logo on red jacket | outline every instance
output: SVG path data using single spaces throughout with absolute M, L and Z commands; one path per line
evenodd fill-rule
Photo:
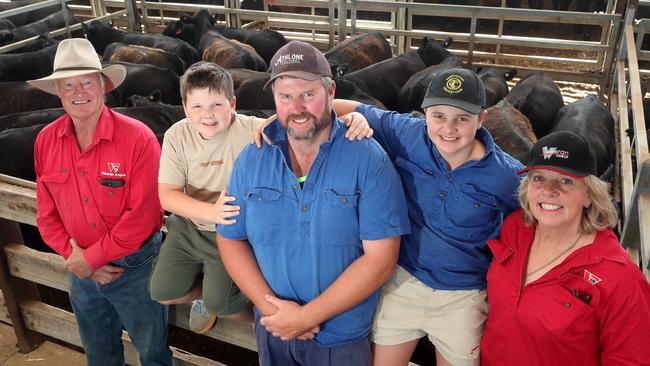
M 589 271 L 585 269 L 584 271 L 583 278 L 591 284 L 594 285 L 602 281 L 603 280 Z

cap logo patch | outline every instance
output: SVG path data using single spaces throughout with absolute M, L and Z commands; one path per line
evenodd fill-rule
M 444 91 L 450 94 L 456 94 L 462 92 L 462 84 L 464 80 L 460 75 L 456 74 L 451 74 L 453 75 L 448 76 L 446 80 L 445 86 L 443 88 Z
M 556 147 L 549 147 L 545 146 L 543 147 L 542 148 L 542 155 L 544 159 L 545 160 L 549 159 L 555 156 L 556 157 L 558 158 L 569 159 L 569 152 L 565 150 L 560 150 Z
M 302 54 L 283 54 L 285 55 L 281 55 L 275 63 L 274 66 L 291 64 L 298 64 L 302 62 L 303 60 L 304 55 Z

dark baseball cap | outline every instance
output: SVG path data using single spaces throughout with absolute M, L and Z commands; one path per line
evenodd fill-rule
M 520 174 L 531 169 L 543 169 L 555 171 L 570 176 L 578 178 L 597 174 L 597 164 L 595 155 L 588 142 L 585 138 L 571 131 L 557 131 L 543 137 L 536 142 L 530 153 L 529 162 L 526 168 L 519 171 Z
M 283 76 L 289 76 L 311 81 L 320 79 L 325 76 L 332 77 L 331 68 L 323 53 L 312 45 L 308 43 L 300 41 L 291 41 L 282 47 L 275 53 L 270 62 L 271 72 L 271 79 L 265 84 L 264 89 L 268 88 L 276 78 Z
M 442 71 L 435 76 L 428 85 L 421 107 L 423 109 L 435 105 L 450 105 L 464 110 L 473 114 L 478 114 L 485 105 L 486 96 L 484 84 L 477 74 L 468 69 L 460 68 L 454 68 Z

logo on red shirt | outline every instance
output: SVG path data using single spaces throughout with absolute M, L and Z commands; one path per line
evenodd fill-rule
M 109 171 L 112 171 L 113 173 L 117 173 L 119 169 L 120 165 L 119 163 L 107 163 L 109 167 Z
M 108 170 L 109 171 L 102 171 L 99 173 L 103 176 L 116 177 L 125 177 L 127 173 L 119 173 L 119 168 L 120 170 L 121 163 L 117 163 L 107 162 Z
M 590 284 L 594 285 L 602 281 L 603 280 L 589 271 L 585 269 L 584 271 L 583 278 L 589 282 Z

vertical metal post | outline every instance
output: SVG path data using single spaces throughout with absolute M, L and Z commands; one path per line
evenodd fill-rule
M 351 10 L 350 8 L 351 14 L 351 32 L 350 30 L 351 35 L 356 35 L 357 33 L 356 28 L 357 8 L 357 0 L 351 0 Z
M 495 64 L 499 64 L 500 60 L 499 61 L 500 57 L 501 45 L 500 41 L 503 34 L 504 22 L 504 17 L 500 15 L 499 19 L 498 30 L 498 35 L 497 33 L 498 38 L 495 51 Z M 506 0 L 501 0 L 501 8 L 506 8 Z
M 613 28 L 616 25 L 611 22 L 604 22 L 600 24 L 602 28 L 601 32 L 600 43 L 602 45 L 606 45 Z M 599 50 L 598 52 L 598 56 L 596 65 L 599 67 L 599 71 L 602 71 L 604 68 L 605 51 Z M 608 0 L 605 14 L 613 14 L 615 7 L 615 3 L 614 5 L 615 0 Z
M 413 28 L 413 15 L 409 8 L 406 9 L 406 29 L 410 32 Z M 406 52 L 410 51 L 412 44 L 412 37 L 410 36 L 406 36 L 405 43 L 404 47 Z M 404 0 L 407 2 L 411 3 L 414 1 L 412 0 Z
M 640 53 L 643 41 L 646 31 L 646 25 L 648 20 L 646 19 L 642 19 L 639 21 L 639 25 L 636 40 L 635 47 L 637 51 L 637 55 Z
M 67 11 L 66 1 L 65 0 L 61 0 L 61 8 L 63 11 L 64 21 L 66 29 L 66 32 L 67 38 L 71 38 L 71 32 L 69 28 L 70 24 L 70 17 L 68 12 Z
M 90 0 L 92 12 L 93 17 L 98 17 L 106 15 L 106 9 L 103 0 Z
M 475 37 L 476 28 L 477 22 L 477 12 L 473 10 L 472 15 L 470 29 L 470 35 L 468 49 L 468 57 L 467 66 L 470 67 L 472 66 Z
M 142 23 L 144 32 L 148 32 L 150 31 L 148 15 L 147 2 L 144 0 L 140 0 Z
M 395 11 L 396 16 L 395 23 L 396 29 L 401 30 L 405 30 L 405 8 L 399 5 L 396 12 Z M 404 53 L 407 51 L 405 47 L 406 42 L 405 41 L 405 36 L 401 35 L 397 36 L 396 43 L 397 47 L 400 51 L 400 53 Z M 397 5 L 404 0 L 396 0 Z
M 335 23 L 340 21 L 335 16 L 335 0 L 329 0 L 329 25 L 330 23 L 329 32 L 329 48 L 332 48 L 334 45 Z M 340 15 L 339 13 L 339 17 L 340 19 Z
M 125 0 L 125 6 L 128 12 L 126 16 L 127 24 L 127 29 L 130 31 L 136 31 L 141 32 L 139 25 L 139 17 L 137 13 L 137 8 L 134 0 Z
M 337 44 L 339 44 L 345 40 L 347 35 L 347 0 L 342 0 L 338 2 L 338 21 L 337 40 Z
M 229 11 L 226 20 L 226 24 L 228 27 L 240 29 L 241 27 L 241 20 L 238 14 L 234 14 Z M 225 7 L 227 2 L 227 8 L 234 9 L 239 9 L 239 0 L 227 0 L 223 2 Z M 266 0 L 263 0 L 264 11 L 268 11 L 268 6 Z M 268 24 L 268 19 L 267 22 Z

